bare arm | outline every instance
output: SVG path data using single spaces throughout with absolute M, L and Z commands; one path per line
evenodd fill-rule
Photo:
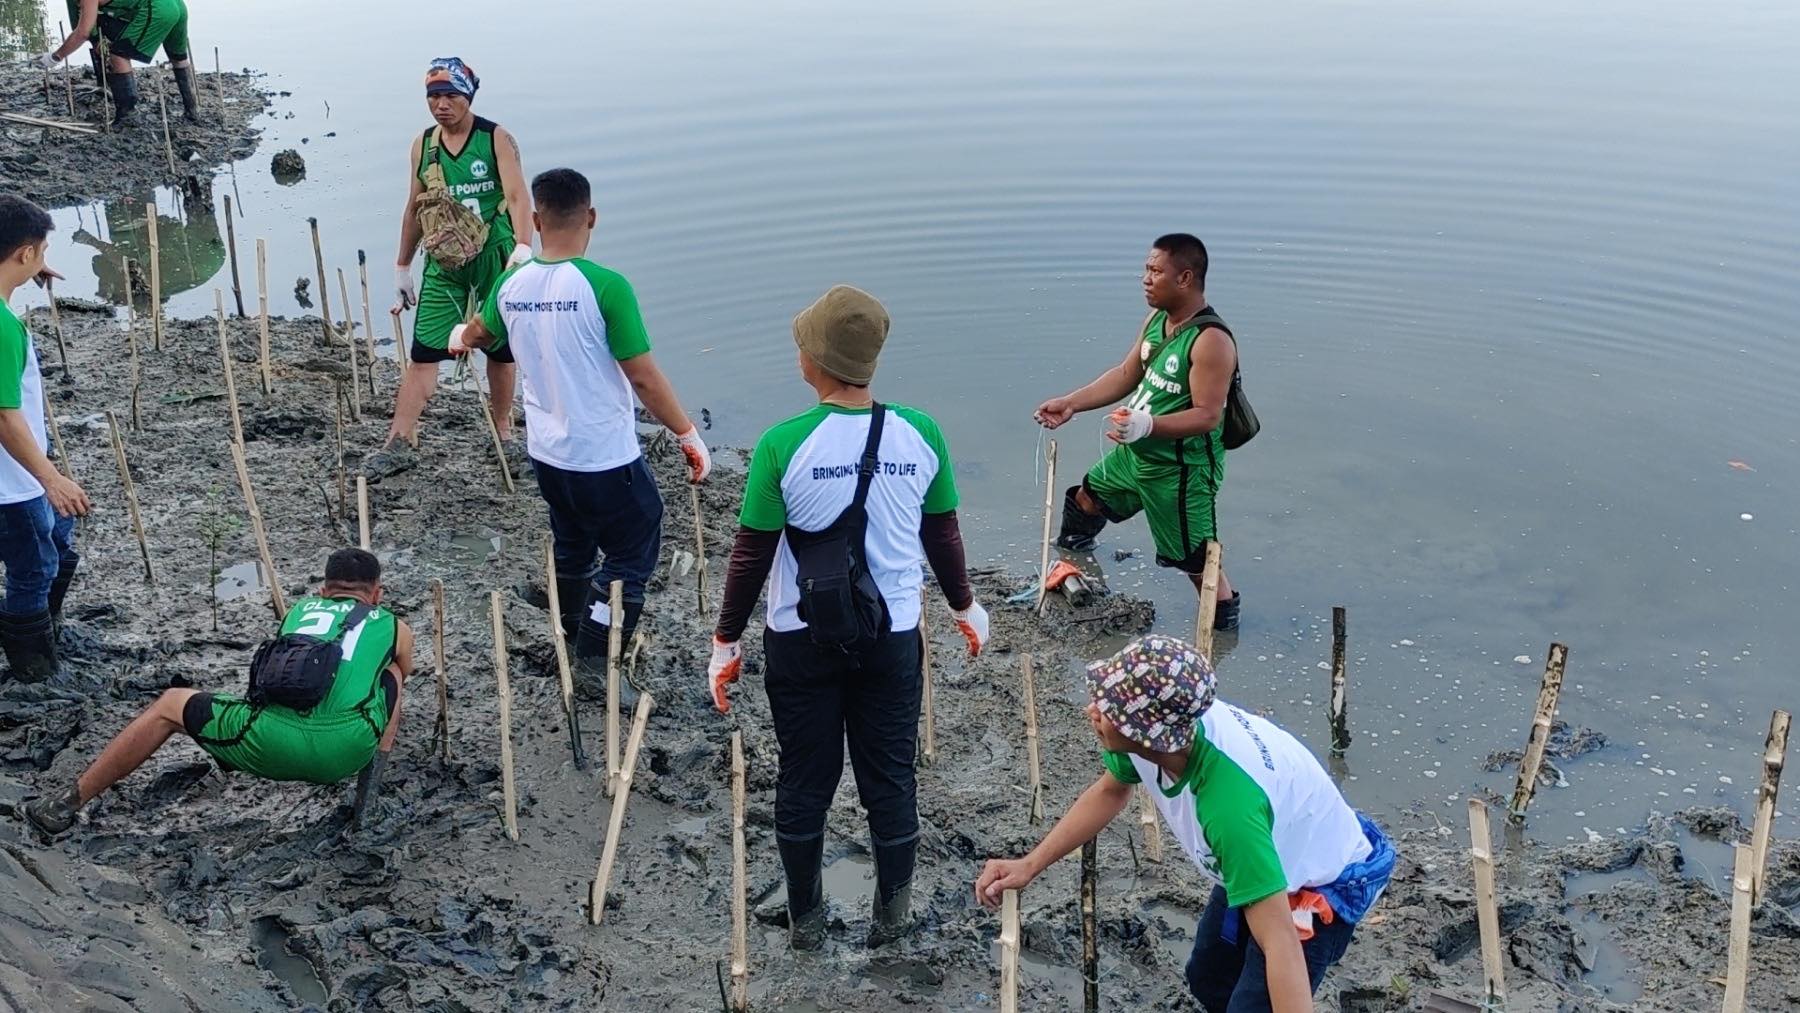
M 1191 408 L 1153 418 L 1150 436 L 1166 440 L 1208 434 L 1220 424 L 1236 362 L 1235 348 L 1230 337 L 1219 328 L 1208 328 L 1197 337 L 1191 360 L 1189 379 Z
M 91 507 L 86 494 L 77 483 L 60 473 L 39 447 L 22 409 L 0 409 L 0 447 L 43 486 L 52 506 L 60 516 L 86 515 Z
M 378 748 L 381 753 L 389 752 L 397 735 L 404 696 L 404 687 L 413 670 L 414 637 L 409 625 L 403 621 L 396 620 L 397 626 L 394 660 L 389 667 L 396 673 L 397 694 L 393 712 L 382 735 Z
M 696 428 L 681 406 L 673 389 L 648 351 L 620 361 L 620 365 L 644 407 L 660 422 L 678 436 Z
M 1095 836 L 1128 806 L 1132 787 L 1119 781 L 1109 773 L 1103 773 L 1083 793 L 1038 845 L 1023 858 L 1015 860 L 990 860 L 976 882 L 977 900 L 990 909 L 999 907 L 1005 889 L 1021 889 L 1045 869 L 1065 857 Z
M 415 137 L 411 145 L 408 169 L 409 183 L 408 194 L 400 216 L 401 223 L 398 250 L 395 263 L 397 267 L 409 267 L 422 238 L 422 234 L 413 210 L 417 197 L 422 193 L 424 188 L 419 176 L 418 168 L 423 148 L 423 137 Z
M 531 247 L 534 229 L 531 198 L 522 167 L 522 159 L 516 138 L 502 126 L 495 131 L 495 145 L 500 176 L 508 213 L 517 244 Z
M 57 60 L 62 60 L 77 50 L 93 33 L 97 20 L 99 0 L 82 0 L 80 7 L 80 14 L 73 31 L 53 52 Z
M 1244 908 L 1244 915 L 1253 936 L 1265 956 L 1267 981 L 1272 1013 L 1310 1013 L 1313 1008 L 1311 987 L 1300 940 L 1291 916 L 1291 911 L 1286 892 L 1278 892 Z

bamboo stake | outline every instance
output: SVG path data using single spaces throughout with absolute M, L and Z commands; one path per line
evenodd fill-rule
M 48 66 L 43 69 L 44 88 L 44 92 L 47 108 L 52 112 L 56 111 L 53 95 L 51 76 Z
M 1763 770 L 1756 796 L 1754 827 L 1751 842 L 1753 864 L 1752 875 L 1752 906 L 1760 904 L 1763 898 L 1762 887 L 1771 835 L 1773 817 L 1782 775 L 1791 720 L 1789 712 L 1777 709 L 1773 713 L 1762 761 Z
M 67 102 L 68 114 L 72 120 L 75 116 L 75 109 L 72 82 L 69 63 L 65 59 L 62 63 L 62 76 Z M 68 34 L 63 23 L 59 21 L 58 26 L 59 36 L 66 38 Z
M 73 474 L 72 463 L 68 455 L 60 433 L 60 428 L 54 407 L 47 403 L 45 413 L 48 427 L 58 464 L 64 474 L 72 478 Z
M 100 78 L 97 82 L 102 99 L 102 124 L 105 131 L 110 133 L 112 122 L 112 110 L 109 87 L 106 77 L 110 72 L 110 47 L 104 32 L 99 32 L 96 41 L 99 54 Z
M 432 588 L 434 609 L 435 637 L 434 661 L 438 709 L 434 724 L 433 741 L 442 761 L 447 762 L 449 758 L 447 680 L 445 662 L 446 643 L 445 636 L 445 595 L 441 579 L 433 579 Z
M 161 300 L 160 248 L 158 233 L 156 205 L 153 200 L 146 203 L 146 225 L 150 254 L 150 296 L 153 336 L 153 350 L 161 352 L 163 343 L 163 322 Z
M 935 737 L 934 696 L 931 662 L 932 643 L 928 627 L 928 608 L 921 585 L 921 608 L 919 624 L 919 633 L 921 640 L 921 666 L 923 714 L 921 755 L 922 763 L 928 767 L 936 762 Z
M 1046 469 L 1043 532 L 1038 595 L 1035 607 L 1039 615 L 1043 614 L 1047 598 L 1053 527 L 1055 508 L 1057 447 L 1055 439 L 1049 439 L 1045 453 Z
M 397 308 L 391 308 L 390 313 L 392 319 L 395 344 L 396 362 L 401 365 L 403 372 L 407 354 L 402 311 Z
M 116 462 L 136 538 L 140 547 L 147 582 L 154 585 L 155 578 L 135 491 L 128 464 L 125 445 L 120 433 L 115 413 L 108 411 L 106 415 Z
M 266 259 L 266 241 L 259 237 L 256 242 L 256 256 L 258 280 L 260 367 L 263 387 L 265 394 L 272 394 L 273 387 L 270 348 L 270 330 Z
M 1040 761 L 1040 748 L 1036 710 L 1034 664 L 1031 653 L 1021 653 L 1022 681 L 1022 702 L 1025 720 L 1026 745 L 1030 793 L 1029 822 L 1034 825 L 1040 823 L 1043 817 L 1043 790 Z
M 1082 920 L 1083 959 L 1084 1013 L 1098 1013 L 1097 852 L 1097 838 L 1090 838 L 1081 847 L 1081 873 L 1079 903 Z
M 493 635 L 494 658 L 499 708 L 499 726 L 501 750 L 505 833 L 512 841 L 519 841 L 516 811 L 516 792 L 510 728 L 511 697 L 508 673 L 502 598 L 498 590 L 490 591 L 490 601 Z
M 227 334 L 221 290 L 215 288 L 215 303 L 221 356 L 230 410 L 233 440 L 240 447 L 244 445 L 244 440 L 232 362 L 232 355 Z
M 372 400 L 379 400 L 376 376 L 376 348 L 370 308 L 369 288 L 366 261 L 366 251 L 359 249 L 357 253 L 359 278 L 364 322 L 364 331 L 370 394 Z
M 163 76 L 152 67 L 146 72 L 155 79 L 157 86 L 157 97 L 161 118 L 162 131 L 165 142 L 165 152 L 169 174 L 172 180 L 178 177 L 166 102 L 166 89 L 163 82 Z
M 1515 821 L 1522 821 L 1536 788 L 1537 777 L 1541 767 L 1563 680 L 1567 648 L 1559 643 L 1553 643 L 1550 649 L 1525 753 L 1523 757 L 1517 783 L 1509 807 L 1510 818 Z
M 474 385 L 484 421 L 489 432 L 496 455 L 505 490 L 510 495 L 516 492 L 510 466 L 506 457 L 504 445 L 499 435 L 490 400 L 483 388 L 479 376 L 479 372 L 471 365 L 469 369 L 469 375 Z
M 54 282 L 50 281 L 45 285 L 54 334 L 58 347 L 63 374 L 63 383 L 72 382 L 72 372 L 63 329 L 60 318 L 60 312 L 54 292 Z
M 129 334 L 136 321 L 133 286 L 129 268 L 131 262 L 129 258 L 121 254 L 120 263 L 124 289 L 124 305 L 127 310 L 127 333 Z
M 1018 1013 L 1020 922 L 1018 890 L 1010 889 L 1003 892 L 1001 916 L 1001 927 L 998 940 L 1000 951 L 1000 995 L 999 1006 L 1001 1013 Z
M 317 218 L 309 216 L 308 220 L 315 257 L 316 279 L 318 284 L 321 310 L 323 344 L 327 346 L 333 345 L 330 305 Z
M 607 795 L 616 797 L 621 767 L 619 747 L 620 691 L 619 666 L 622 644 L 622 581 L 616 579 L 610 583 L 609 597 L 606 736 L 607 778 Z
M 242 319 L 246 316 L 244 308 L 236 247 L 232 196 L 226 193 L 224 200 L 229 261 L 232 280 L 232 285 L 238 318 Z
M 91 135 L 101 133 L 95 128 L 81 124 L 41 118 L 18 113 L 0 112 L 0 121 L 13 122 L 31 126 L 55 129 L 78 134 Z
M 361 548 L 366 551 L 371 550 L 371 525 L 367 481 L 365 476 L 359 474 L 356 479 L 359 543 Z
M 1211 662 L 1217 599 L 1217 587 L 1222 565 L 1222 548 L 1217 539 L 1207 541 L 1199 599 L 1195 644 L 1202 656 Z
M 1732 902 L 1728 939 L 1728 964 L 1723 1013 L 1741 1013 L 1745 1010 L 1749 956 L 1749 935 L 1756 875 L 1753 865 L 1755 858 L 1752 847 L 1739 844 L 1734 846 L 1734 867 L 1732 881 Z
M 548 616 L 552 631 L 552 640 L 558 668 L 564 707 L 568 725 L 573 762 L 577 770 L 586 770 L 586 759 L 582 745 L 579 718 L 574 691 L 565 631 L 562 624 L 560 594 L 557 569 L 551 538 L 547 535 L 545 539 L 545 569 L 548 600 Z
M 613 800 L 607 835 L 591 893 L 591 924 L 598 925 L 603 921 L 606 894 L 614 866 L 632 779 L 649 715 L 654 705 L 653 697 L 648 693 L 640 693 Z
M 121 268 L 124 279 L 126 304 L 128 312 L 126 338 L 130 358 L 131 380 L 131 406 L 132 428 L 134 432 L 141 432 L 143 428 L 141 409 L 141 393 L 142 377 L 139 347 L 135 335 L 135 312 L 133 304 L 132 284 L 129 270 L 130 260 L 121 256 Z
M 233 444 L 231 448 L 235 466 L 244 497 L 259 555 L 271 593 L 271 606 L 278 621 L 284 620 L 287 611 L 287 604 L 268 543 L 262 515 L 258 507 L 248 470 L 244 451 L 241 445 Z
M 337 514 L 340 522 L 348 517 L 348 492 L 344 454 L 344 436 L 343 413 L 344 400 L 343 391 L 343 381 L 339 378 L 334 385 L 334 423 L 336 446 L 336 462 Z
M 731 1008 L 734 1013 L 743 1013 L 749 1009 L 747 937 L 747 861 L 745 835 L 745 823 L 747 770 L 743 752 L 741 731 L 733 730 L 731 738 L 733 886 L 732 901 Z
M 1341 755 L 1351 743 L 1351 738 L 1347 725 L 1346 659 L 1347 609 L 1336 605 L 1333 609 L 1333 633 L 1329 705 L 1328 711 L 1331 735 L 1331 752 Z
M 220 123 L 222 127 L 226 125 L 226 109 L 225 104 L 224 81 L 218 47 L 214 46 L 215 62 L 215 82 L 217 86 L 220 114 Z
M 1480 799 L 1471 798 L 1468 802 L 1473 870 L 1476 893 L 1478 923 L 1484 979 L 1484 995 L 1487 1008 L 1498 1011 L 1505 1008 L 1505 990 L 1500 931 L 1495 895 L 1495 880 L 1488 809 Z
M 1163 844 L 1157 808 L 1147 785 L 1140 785 L 1137 792 L 1140 807 L 1139 820 L 1144 837 L 1145 851 L 1145 859 L 1150 862 L 1160 864 L 1163 860 Z
M 697 614 L 703 620 L 707 617 L 706 594 L 707 585 L 706 576 L 707 561 L 705 539 L 697 484 L 691 482 L 689 486 L 696 545 Z
M 345 331 L 350 367 L 351 415 L 353 421 L 360 419 L 362 407 L 361 396 L 361 380 L 354 331 L 354 325 L 349 304 L 347 286 L 344 273 L 340 267 L 336 272 L 345 306 L 346 318 Z

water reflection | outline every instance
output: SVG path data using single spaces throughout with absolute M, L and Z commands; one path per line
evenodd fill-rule
M 45 30 L 44 10 L 40 0 L 0 0 L 0 59 L 33 56 L 48 50 L 51 44 L 50 36 Z
M 94 251 L 90 268 L 97 279 L 97 298 L 122 305 L 127 297 L 125 260 L 130 259 L 130 288 L 136 308 L 147 308 L 149 245 L 144 211 L 150 197 L 130 197 L 87 208 L 87 212 L 77 215 L 82 224 L 69 235 L 71 241 Z M 159 206 L 157 216 L 162 298 L 166 299 L 199 288 L 223 268 L 227 256 L 221 225 L 210 204 L 193 203 L 174 215 L 165 214 Z

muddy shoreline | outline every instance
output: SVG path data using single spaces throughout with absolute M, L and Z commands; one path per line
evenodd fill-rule
M 0 818 L 0 999 L 19 1009 L 67 1008 L 76 988 L 98 1009 L 714 1010 L 729 937 L 729 732 L 742 729 L 748 758 L 752 995 L 764 1010 L 992 1009 L 996 920 L 970 903 L 970 884 L 982 858 L 1021 851 L 1042 832 L 1027 821 L 1018 655 L 1035 655 L 1049 813 L 1061 812 L 1099 769 L 1078 703 L 1078 665 L 1151 622 L 1151 606 L 1119 594 L 1080 614 L 1055 599 L 1045 618 L 1003 601 L 1030 577 L 983 569 L 975 584 L 995 618 L 991 650 L 969 663 L 932 588 L 938 762 L 919 775 L 923 841 L 915 896 L 923 931 L 882 953 L 863 949 L 872 888 L 865 830 L 848 775 L 829 822 L 831 941 L 820 955 L 787 952 L 771 817 L 776 755 L 754 646 L 732 717 L 713 715 L 703 689 L 708 624 L 696 613 L 695 575 L 672 573 L 670 556 L 695 544 L 678 454 L 665 439 L 647 441 L 666 502 L 663 565 L 652 585 L 639 673 L 656 695 L 604 926 L 590 927 L 584 908 L 608 813 L 602 776 L 570 765 L 541 593 L 545 514 L 527 474 L 505 495 L 473 389 L 448 382 L 427 409 L 420 465 L 372 485 L 373 542 L 386 561 L 387 601 L 420 632 L 419 670 L 382 797 L 361 831 L 346 831 L 351 787 L 284 786 L 219 773 L 181 739 L 86 811 L 82 827 L 50 847 Z M 238 691 L 249 654 L 272 618 L 229 453 L 230 424 L 214 320 L 170 321 L 161 353 L 139 321 L 141 431 L 130 430 L 132 371 L 121 318 L 66 301 L 62 314 L 71 363 L 61 366 L 45 311 L 30 314 L 71 467 L 97 506 L 78 534 L 84 569 L 70 594 L 65 673 L 48 688 L 0 683 L 0 807 L 68 783 L 137 709 L 170 684 Z M 1720 843 L 1746 836 L 1733 816 L 1706 811 L 1659 817 L 1616 837 L 1551 849 L 1524 839 L 1497 841 L 1513 1004 L 1516 1010 L 1684 1010 L 1718 1003 L 1728 909 Z M 317 583 L 327 550 L 355 539 L 355 515 L 337 516 L 334 392 L 350 371 L 344 346 L 324 346 L 314 318 L 273 321 L 274 393 L 258 389 L 255 320 L 229 322 L 249 464 L 282 585 L 291 599 Z M 1480 978 L 1464 828 L 1424 813 L 1387 816 L 1404 856 L 1394 885 L 1320 993 L 1324 1009 L 1419 1010 L 1431 988 L 1472 1000 Z M 1102 1002 L 1107 1009 L 1192 1009 L 1180 980 L 1194 920 L 1210 884 L 1171 847 L 1161 867 L 1142 862 L 1133 820 L 1121 820 L 1100 839 Z M 1078 926 L 1074 863 L 1063 863 L 1025 894 L 1025 1009 L 1079 1009 Z M 1753 931 L 1752 1007 L 1772 1010 L 1800 1004 L 1800 941 L 1800 846 L 1778 841 Z M 502 834 L 489 590 L 505 599 L 522 840 Z M 719 586 L 742 481 L 743 453 L 721 449 L 701 506 L 711 589 Z M 448 596 L 449 760 L 431 752 L 431 580 L 442 579 Z M 380 442 L 398 373 L 389 350 L 344 437 L 349 474 Z M 146 585 L 102 413 L 121 419 L 157 580 Z M 600 707 L 584 708 L 588 756 L 602 756 Z M 1230 659 L 1222 661 L 1226 696 L 1256 707 L 1254 688 L 1232 691 Z M 1470 743 L 1468 769 L 1512 742 Z

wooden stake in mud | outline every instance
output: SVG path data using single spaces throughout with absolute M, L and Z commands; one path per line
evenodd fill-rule
M 1471 852 L 1477 904 L 1477 917 L 1484 976 L 1484 993 L 1486 1008 L 1495 1011 L 1505 1010 L 1505 989 L 1500 932 L 1495 895 L 1495 879 L 1488 808 L 1480 799 L 1470 798 L 1468 804 L 1471 839 Z
M 259 320 L 259 345 L 261 380 L 265 394 L 272 394 L 273 389 L 270 350 L 270 328 L 268 308 L 269 304 L 266 261 L 266 241 L 259 237 L 256 242 L 256 255 L 258 282 Z
M 215 300 L 222 367 L 226 383 L 234 443 L 241 447 L 244 443 L 243 431 L 234 376 L 233 359 L 227 334 L 221 290 L 215 288 Z
M 483 388 L 477 371 L 471 365 L 469 375 L 474 385 L 482 416 L 489 432 L 506 492 L 510 495 L 516 491 L 509 463 L 506 456 L 504 444 L 499 435 L 490 400 Z
M 141 432 L 143 427 L 141 411 L 141 395 L 142 375 L 139 349 L 135 334 L 135 314 L 130 273 L 130 260 L 121 256 L 121 270 L 124 278 L 126 307 L 128 311 L 126 338 L 130 359 L 131 381 L 131 406 L 132 428 L 133 432 Z
M 706 553 L 705 536 L 700 508 L 699 485 L 691 482 L 689 488 L 696 544 L 697 614 L 703 620 L 707 617 L 706 594 L 707 587 L 706 574 L 707 557 Z
M 650 713 L 654 705 L 653 697 L 648 692 L 640 694 L 619 776 L 610 814 L 607 835 L 591 893 L 591 924 L 598 925 L 603 921 L 606 894 L 614 866 L 632 779 Z
M 1346 607 L 1334 606 L 1333 611 L 1333 632 L 1329 706 L 1329 715 L 1331 738 L 1331 752 L 1341 754 L 1350 746 L 1351 738 L 1347 725 L 1347 691 L 1346 660 L 1347 612 Z
M 747 938 L 747 858 L 745 836 L 745 822 L 747 771 L 743 752 L 741 731 L 733 731 L 731 736 L 733 893 L 731 914 L 732 922 L 731 982 L 730 1009 L 735 1013 L 745 1013 L 749 1008 Z
M 919 623 L 919 633 L 921 640 L 922 704 L 923 708 L 922 727 L 922 738 L 920 753 L 922 764 L 928 766 L 934 764 L 936 759 L 935 738 L 934 697 L 931 662 L 932 644 L 928 623 L 928 608 L 921 585 L 921 609 Z
M 1163 844 L 1157 808 L 1147 786 L 1139 785 L 1137 792 L 1140 807 L 1139 820 L 1143 833 L 1145 849 L 1144 854 L 1147 861 L 1160 864 L 1163 860 Z
M 1732 880 L 1732 902 L 1728 939 L 1728 959 L 1723 1013 L 1744 1013 L 1746 1000 L 1749 953 L 1749 934 L 1753 905 L 1753 894 L 1756 877 L 1754 867 L 1755 858 L 1752 847 L 1739 844 L 1734 846 L 1734 868 Z
M 490 591 L 494 657 L 498 696 L 505 830 L 507 836 L 514 841 L 519 840 L 516 811 L 516 792 L 510 728 L 511 695 L 508 677 L 507 656 L 501 591 Z
M 548 601 L 548 614 L 569 733 L 573 761 L 577 770 L 586 770 L 586 759 L 581 740 L 580 725 L 562 616 L 558 578 L 553 546 L 550 537 L 545 536 L 545 570 Z
M 1025 719 L 1026 746 L 1030 792 L 1029 822 L 1034 825 L 1040 823 L 1043 817 L 1043 791 L 1035 695 L 1035 676 L 1032 655 L 1024 652 L 1021 656 L 1022 680 L 1022 701 Z
M 236 247 L 232 196 L 227 193 L 224 198 L 228 252 L 232 283 L 238 318 L 242 320 L 246 316 L 244 308 Z
M 353 324 L 348 303 L 348 293 L 344 274 L 341 268 L 336 270 L 340 285 L 340 290 L 345 302 L 346 322 L 345 330 L 350 368 L 351 414 L 353 420 L 359 420 L 361 415 L 361 379 Z
M 309 216 L 308 221 L 315 256 L 316 278 L 318 284 L 322 325 L 322 339 L 324 345 L 329 346 L 333 343 L 330 305 L 317 218 Z
M 1055 439 L 1049 439 L 1045 454 L 1046 468 L 1043 531 L 1038 595 L 1035 607 L 1039 615 L 1043 613 L 1047 599 L 1053 528 L 1055 509 L 1057 447 Z
M 1082 923 L 1083 995 L 1084 1013 L 1098 1013 L 1097 894 L 1097 838 L 1090 838 L 1081 847 L 1081 875 L 1079 901 Z
M 221 126 L 226 125 L 226 114 L 224 88 L 224 83 L 218 47 L 214 47 L 215 63 L 215 82 L 217 86 L 217 94 L 219 103 L 220 119 Z
M 1003 892 L 1001 915 L 1001 925 L 998 941 L 1000 952 L 1000 987 L 999 1006 L 1001 1013 L 1018 1013 L 1020 925 L 1019 898 L 1017 889 L 1010 889 Z
M 1563 680 L 1567 648 L 1559 643 L 1553 643 L 1550 648 L 1532 726 L 1515 789 L 1509 804 L 1510 819 L 1521 822 L 1535 791 L 1538 774 L 1542 764 Z
M 104 77 L 110 68 L 110 57 L 109 44 L 103 31 L 97 34 L 96 43 L 99 55 L 100 78 L 97 82 L 102 101 L 102 122 L 104 130 L 110 134 L 113 115 L 109 87 Z
M 160 247 L 159 243 L 156 206 L 153 200 L 146 203 L 146 232 L 150 253 L 150 307 L 152 316 L 153 350 L 161 352 L 163 343 L 163 322 L 161 300 Z
M 344 405 L 343 382 L 341 378 L 334 382 L 334 422 L 336 449 L 337 515 L 340 522 L 347 518 L 348 506 L 348 494 L 346 472 L 344 457 L 344 440 L 343 409 Z
M 619 730 L 620 708 L 620 672 L 619 667 L 622 645 L 622 580 L 613 580 L 609 588 L 609 640 L 608 644 L 606 720 L 607 794 L 616 797 L 621 765 Z
M 393 334 L 394 332 L 396 362 L 404 366 L 407 354 L 407 350 L 402 312 L 399 308 L 391 308 L 390 313 L 393 324 Z
M 283 620 L 287 612 L 287 604 L 268 544 L 263 517 L 258 507 L 248 470 L 244 451 L 241 445 L 233 444 L 231 450 L 240 485 L 242 489 L 264 573 L 271 592 L 271 605 L 277 621 Z
M 438 710 L 434 724 L 433 744 L 442 761 L 447 762 L 449 758 L 447 681 L 445 662 L 446 643 L 445 634 L 445 595 L 441 579 L 433 579 L 432 584 L 435 629 L 434 658 Z
M 1763 880 L 1771 836 L 1772 824 L 1784 763 L 1791 720 L 1789 712 L 1777 709 L 1773 714 L 1762 760 L 1763 770 L 1756 797 L 1754 824 L 1751 841 L 1753 865 L 1752 906 L 1760 904 L 1763 898 Z
M 168 170 L 171 180 L 177 179 L 178 175 L 170 128 L 166 98 L 166 88 L 163 82 L 163 76 L 152 68 L 147 72 L 155 79 L 157 86 L 157 97 L 160 113 Z
M 1195 644 L 1202 656 L 1211 662 L 1217 601 L 1217 587 L 1222 565 L 1222 548 L 1219 542 L 1215 539 L 1207 541 L 1199 599 Z
M 136 538 L 140 547 L 147 582 L 154 585 L 155 578 L 135 491 L 135 487 L 130 474 L 124 442 L 120 433 L 115 412 L 107 411 L 106 415 L 116 462 Z
M 371 550 L 371 525 L 367 481 L 365 476 L 359 474 L 356 479 L 359 543 L 360 547 L 366 551 Z
M 371 400 L 379 400 L 376 376 L 376 348 L 370 308 L 370 301 L 366 259 L 366 251 L 359 249 L 357 253 L 358 259 L 358 269 L 365 331 L 366 365 L 369 376 L 369 387 Z
M 46 284 L 46 291 L 54 334 L 58 347 L 63 375 L 63 383 L 72 382 L 72 370 L 60 317 L 60 312 L 54 291 L 54 282 Z
M 62 74 L 67 102 L 68 115 L 72 120 L 76 117 L 71 74 L 69 62 L 65 60 L 62 66 Z M 63 23 L 59 21 L 58 26 L 59 36 L 66 38 L 68 34 L 64 27 Z
M 56 458 L 56 463 L 64 474 L 72 478 L 74 474 L 71 461 L 68 455 L 60 433 L 60 429 L 54 407 L 46 403 L 46 419 Z

